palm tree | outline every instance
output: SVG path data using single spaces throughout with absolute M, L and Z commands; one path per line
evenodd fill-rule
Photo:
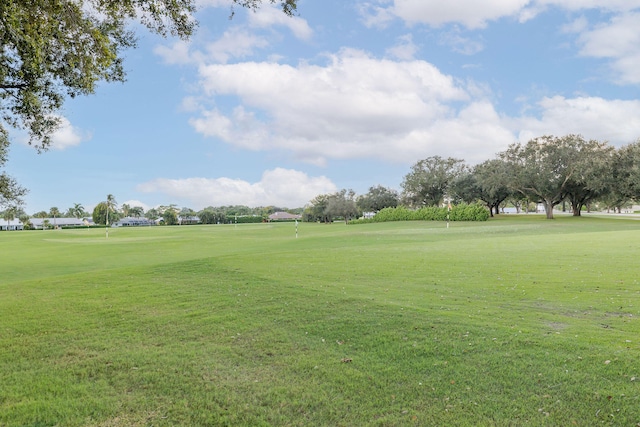
M 80 219 L 84 214 L 84 207 L 79 203 L 74 203 L 74 206 L 69 210 L 76 219 Z
M 131 212 L 131 206 L 128 204 L 124 203 L 121 207 L 121 210 L 124 217 L 129 217 Z
M 110 225 L 109 224 L 109 211 L 115 211 L 116 207 L 117 207 L 117 203 L 114 196 L 112 194 L 108 194 L 107 196 L 106 205 L 106 226 Z
M 14 220 L 15 218 L 16 209 L 13 207 L 11 207 L 4 211 L 3 215 L 3 219 L 7 221 L 7 231 L 11 230 L 10 229 L 10 222 Z
M 57 228 L 56 221 L 56 217 L 60 216 L 60 212 L 58 208 L 56 207 L 52 207 L 50 210 L 50 214 L 53 218 L 54 222 L 54 229 Z
M 138 218 L 142 216 L 144 212 L 144 210 L 142 207 L 138 206 L 134 206 L 129 209 L 129 214 L 134 217 Z

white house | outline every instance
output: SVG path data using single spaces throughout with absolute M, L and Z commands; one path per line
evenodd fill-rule
M 0 231 L 6 231 L 23 230 L 23 225 L 17 218 L 11 221 L 7 221 L 3 219 L 0 219 Z
M 144 226 L 150 226 L 157 225 L 155 221 L 144 218 L 128 217 L 124 217 L 110 226 L 115 227 L 121 227 Z
M 45 221 L 47 221 L 47 227 L 52 228 L 80 227 L 85 226 L 94 225 L 93 220 L 89 218 L 80 219 L 74 218 L 37 218 L 33 217 L 35 218 L 30 218 L 29 222 L 31 223 L 34 229 L 42 229 Z

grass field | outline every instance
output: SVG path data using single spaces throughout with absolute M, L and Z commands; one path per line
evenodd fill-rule
M 560 217 L 550 222 L 537 214 L 496 218 L 484 223 L 428 223 L 422 222 L 357 225 L 300 223 L 298 239 L 292 224 L 161 227 L 111 230 L 89 229 L 0 233 L 0 426 L 399 426 L 640 425 L 640 220 Z

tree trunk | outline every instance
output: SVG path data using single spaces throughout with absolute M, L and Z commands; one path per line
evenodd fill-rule
M 495 214 L 498 215 L 500 214 L 499 209 L 499 204 L 497 204 L 493 207 L 495 207 Z
M 544 204 L 546 216 L 547 219 L 554 219 L 553 212 L 553 205 L 551 201 L 545 199 Z
M 572 209 L 573 215 L 574 217 L 578 216 L 582 216 L 581 215 L 582 204 L 577 202 L 575 203 L 576 204 L 572 203 Z
M 487 206 L 490 212 L 490 217 L 494 217 L 493 210 L 493 206 L 491 204 L 487 203 Z

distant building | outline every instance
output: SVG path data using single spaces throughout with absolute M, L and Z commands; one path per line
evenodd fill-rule
M 81 227 L 85 226 L 94 225 L 93 220 L 89 218 L 84 218 L 80 219 L 74 218 L 37 218 L 33 217 L 35 218 L 30 218 L 29 222 L 31 223 L 34 229 L 43 229 L 43 223 L 47 220 L 47 228 L 60 228 Z
M 0 231 L 6 231 L 23 230 L 23 224 L 17 219 L 16 219 L 12 221 L 7 221 L 3 219 L 0 219 Z
M 178 224 L 183 225 L 190 225 L 199 224 L 201 219 L 197 216 L 185 216 L 187 217 L 178 216 Z
M 277 221 L 281 220 L 288 221 L 297 220 L 301 220 L 302 216 L 301 215 L 297 215 L 286 212 L 276 212 L 268 216 L 270 222 L 271 221 Z
M 110 225 L 113 227 L 126 227 L 147 226 L 155 226 L 156 222 L 152 220 L 145 218 L 125 217 Z

